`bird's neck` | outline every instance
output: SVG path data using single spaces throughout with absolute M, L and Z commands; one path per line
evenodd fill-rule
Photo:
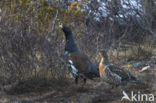
M 74 40 L 72 35 L 68 35 L 67 37 L 66 35 L 66 42 L 65 51 L 68 51 L 69 53 L 74 52 L 80 52 L 80 51 L 77 46 Z
M 75 43 L 73 36 L 74 35 L 66 35 L 65 38 L 66 36 L 66 40 L 67 44 L 69 42 L 76 44 Z
M 103 56 L 100 61 L 100 63 L 103 63 L 104 59 Z
M 109 61 L 107 57 L 103 58 L 105 57 L 102 57 L 100 63 L 104 65 L 108 65 L 109 63 Z

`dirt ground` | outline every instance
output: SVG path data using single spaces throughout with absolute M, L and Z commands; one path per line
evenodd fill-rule
M 37 89 L 37 93 L 36 91 L 24 93 L 20 92 L 16 93 L 0 92 L 0 103 L 129 103 L 129 101 L 127 100 L 121 101 L 122 96 L 123 96 L 122 92 L 124 91 L 129 94 L 133 91 L 137 93 L 138 93 L 138 90 L 141 93 L 145 93 L 149 94 L 152 93 L 156 98 L 156 65 L 154 64 L 152 64 L 151 68 L 153 69 L 152 70 L 148 72 L 145 72 L 139 73 L 139 70 L 135 68 L 130 71 L 137 75 L 141 80 L 145 82 L 145 84 L 141 84 L 137 85 L 132 83 L 130 83 L 126 86 L 121 86 L 112 89 L 110 85 L 100 80 L 100 78 L 97 78 L 93 80 L 88 80 L 86 85 L 82 86 L 82 82 L 80 81 L 81 82 L 77 85 L 74 84 L 74 80 L 72 79 L 71 78 L 71 83 L 64 83 L 63 85 L 56 87 L 47 86 L 43 85 L 44 90 Z M 156 99 L 155 97 L 155 102 L 152 103 L 156 103 Z M 140 102 L 143 103 L 149 103 L 147 102 Z

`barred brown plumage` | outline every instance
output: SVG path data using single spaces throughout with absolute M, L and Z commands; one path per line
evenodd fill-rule
M 101 50 L 103 51 L 100 51 L 101 60 L 99 64 L 99 73 L 101 78 L 108 83 L 112 85 L 118 86 L 119 85 L 124 85 L 128 83 L 130 81 L 136 81 L 136 82 L 140 80 L 137 78 L 137 77 L 127 70 L 125 70 L 125 69 L 113 64 L 109 62 L 107 54 L 105 50 Z

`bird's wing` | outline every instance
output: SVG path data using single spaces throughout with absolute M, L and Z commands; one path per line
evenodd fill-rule
M 77 68 L 79 73 L 83 73 L 87 72 L 87 63 L 86 62 L 88 58 L 86 57 L 85 56 L 85 55 L 78 53 L 70 53 L 69 58 L 69 59 L 73 61 L 74 66 Z
M 114 84 L 118 84 L 117 85 L 121 84 L 122 77 L 121 77 L 117 74 L 113 72 L 109 69 L 109 66 L 106 66 L 105 69 L 104 74 L 105 76 L 104 77 L 106 78 L 107 82 Z
M 99 77 L 99 70 L 98 66 L 97 66 L 90 61 L 89 59 L 87 62 L 88 68 L 88 72 L 92 74 L 96 77 Z
M 113 64 L 109 65 L 108 65 L 111 71 L 116 74 L 120 76 L 121 77 L 123 78 L 121 79 L 129 79 L 129 73 L 122 68 L 119 67 Z
M 69 58 L 69 59 L 73 61 L 74 66 L 77 68 L 79 73 L 87 74 L 85 75 L 89 78 L 99 77 L 98 67 L 91 62 L 87 56 L 81 53 L 70 53 Z
M 112 72 L 116 73 L 117 74 L 122 77 L 122 79 L 127 81 L 128 79 L 128 81 L 131 80 L 135 80 L 135 81 L 139 79 L 133 74 L 129 71 L 123 68 L 119 67 L 115 65 L 109 65 Z

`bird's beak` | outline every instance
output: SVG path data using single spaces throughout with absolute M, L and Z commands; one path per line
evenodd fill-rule
M 63 28 L 63 25 L 61 24 L 58 26 L 61 28 Z

